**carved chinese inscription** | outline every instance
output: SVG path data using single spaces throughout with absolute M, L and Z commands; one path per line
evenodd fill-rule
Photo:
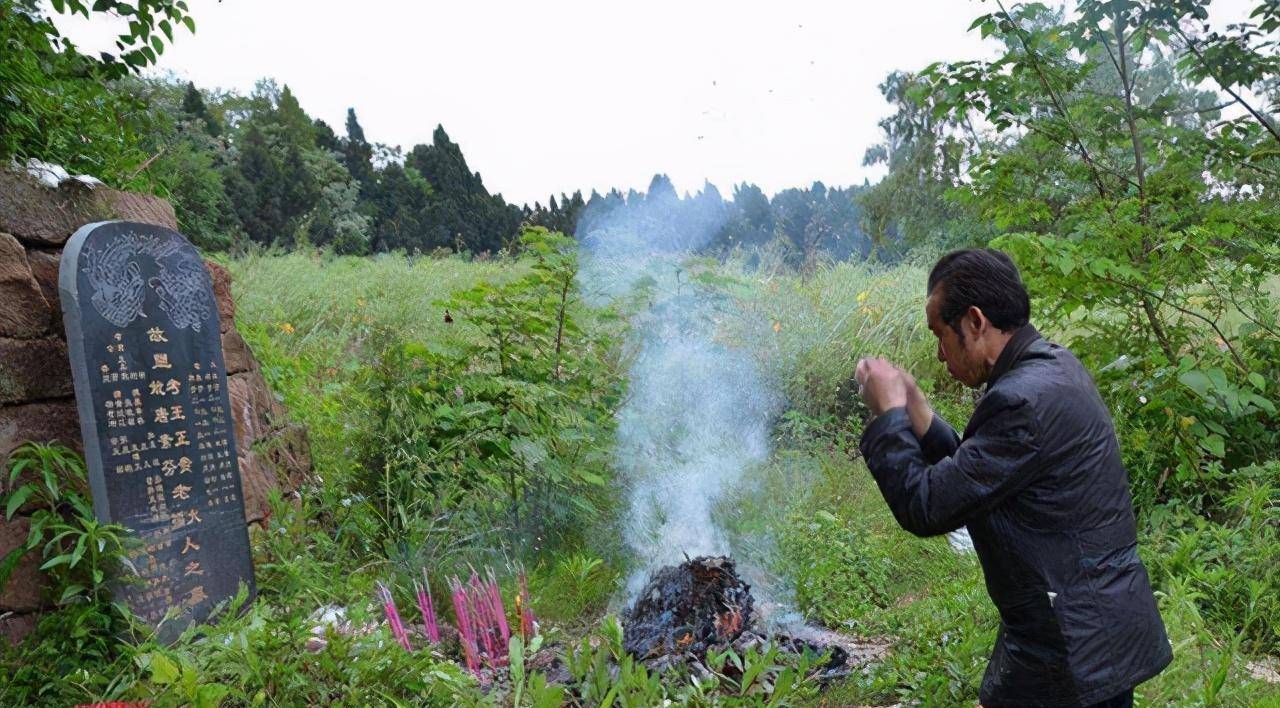
M 210 279 L 197 251 L 177 232 L 158 226 L 124 222 L 104 222 L 83 227 L 71 238 L 62 256 L 60 290 L 82 431 L 96 514 L 103 521 L 123 524 L 141 541 L 132 558 L 138 577 L 122 578 L 119 592 L 137 615 L 157 626 L 162 640 L 173 640 L 190 622 L 204 620 L 216 604 L 235 595 L 242 582 L 253 596 L 254 585 L 217 312 Z

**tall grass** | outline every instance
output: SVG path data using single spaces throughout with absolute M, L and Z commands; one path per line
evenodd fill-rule
M 841 419 L 861 409 L 852 380 L 858 359 L 881 355 L 912 372 L 923 388 L 938 400 L 940 412 L 953 417 L 966 414 L 972 404 L 972 396 L 946 375 L 945 368 L 936 360 L 936 344 L 927 327 L 924 310 L 926 280 L 933 259 L 922 256 L 895 266 L 849 262 L 824 265 L 806 277 L 771 273 L 754 274 L 735 264 L 729 265 L 737 278 L 748 284 L 735 292 L 742 307 L 741 317 L 727 324 L 729 335 L 750 348 L 780 383 L 794 411 L 816 418 L 833 415 Z
M 350 439 L 363 426 L 350 399 L 364 394 L 353 387 L 363 370 L 380 356 L 382 348 L 391 337 L 423 343 L 439 351 L 453 351 L 479 336 L 472 326 L 460 318 L 448 323 L 442 299 L 482 281 L 504 282 L 517 277 L 528 267 L 517 261 L 470 261 L 459 258 L 410 258 L 396 253 L 371 258 L 293 253 L 282 255 L 254 254 L 227 263 L 233 279 L 237 326 L 257 355 L 268 383 L 285 401 L 292 417 L 308 427 L 316 463 L 321 472 L 346 470 L 350 463 Z
M 360 348 L 374 327 L 394 329 L 413 340 L 448 342 L 459 330 L 444 321 L 444 308 L 438 301 L 483 280 L 502 282 L 519 276 L 526 267 L 517 261 L 468 261 L 461 258 L 410 258 L 396 253 L 369 258 L 291 253 L 284 255 L 252 255 L 228 262 L 234 281 L 238 325 L 252 329 L 271 328 L 289 336 L 273 338 L 283 353 L 294 356 L 317 357 L 366 353 Z

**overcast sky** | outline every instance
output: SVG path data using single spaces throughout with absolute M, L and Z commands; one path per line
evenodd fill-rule
M 441 122 L 490 189 L 517 203 L 546 202 L 547 194 L 614 187 L 644 189 L 655 172 L 667 172 L 679 190 L 696 191 L 707 178 L 729 197 L 731 184 L 750 180 L 769 192 L 819 181 L 841 186 L 879 178 L 881 170 L 861 167 L 864 150 L 879 140 L 876 122 L 890 111 L 876 88 L 892 69 L 919 69 L 933 61 L 983 57 L 992 50 L 966 29 L 974 17 L 993 10 L 993 3 L 972 0 L 776 1 L 515 2 L 375 0 L 188 0 L 199 31 L 193 36 L 183 31 L 161 57 L 160 68 L 203 87 L 249 91 L 262 76 L 290 86 L 306 111 L 342 133 L 347 107 L 354 107 L 369 140 L 404 147 L 430 141 L 433 128 Z M 100 19 L 94 24 L 62 18 L 58 25 L 85 49 L 106 48 L 119 27 Z M 1250 0 L 1217 0 L 1212 10 L 1223 19 L 1243 19 Z

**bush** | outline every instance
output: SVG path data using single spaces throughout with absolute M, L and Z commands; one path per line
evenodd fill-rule
M 1149 534 L 1148 566 L 1156 586 L 1167 590 L 1176 585 L 1185 591 L 1184 597 L 1194 602 L 1203 621 L 1243 640 L 1243 650 L 1271 655 L 1280 652 L 1280 524 L 1280 462 L 1271 462 L 1234 471 L 1230 476 L 1231 493 L 1220 502 L 1221 513 L 1214 518 L 1203 518 L 1175 505 L 1157 507 L 1148 514 Z

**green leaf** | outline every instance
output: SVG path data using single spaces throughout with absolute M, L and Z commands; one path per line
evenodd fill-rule
M 90 537 L 86 534 L 80 536 L 71 555 L 71 559 L 69 563 L 69 567 L 75 567 L 83 557 L 87 549 L 87 542 Z
M 198 708 L 217 708 L 228 694 L 230 690 L 227 686 L 219 683 L 202 684 L 196 691 L 195 704 Z
M 20 474 L 24 469 L 30 465 L 32 461 L 28 458 L 23 458 L 15 461 L 11 466 L 9 478 L 9 484 L 13 485 Z
M 198 675 L 193 667 L 184 663 L 182 667 L 181 679 L 183 690 L 188 697 L 194 697 L 197 695 L 198 681 Z
M 767 668 L 770 664 L 769 660 L 765 657 L 761 657 L 747 666 L 743 672 L 740 682 L 741 689 L 739 694 L 745 696 L 759 674 Z
M 181 672 L 178 666 L 172 661 L 162 654 L 153 653 L 149 655 L 150 657 L 151 678 L 154 682 L 160 685 L 168 685 L 173 683 L 180 677 Z
M 1192 370 L 1182 373 L 1178 378 L 1179 381 L 1203 398 L 1209 398 L 1209 392 L 1211 384 L 1208 376 L 1202 370 Z
M 71 557 L 69 554 L 62 554 L 50 559 L 40 566 L 39 570 L 45 571 L 57 566 L 70 563 Z
M 1225 441 L 1222 436 L 1215 434 L 1211 434 L 1200 441 L 1201 447 L 1215 457 L 1220 458 L 1225 457 Z
M 1264 397 L 1256 395 L 1251 395 L 1246 399 L 1254 405 L 1272 415 L 1276 414 L 1276 407 L 1274 403 L 1268 399 Z
M 85 588 L 81 585 L 77 584 L 73 584 L 65 588 L 58 601 L 59 606 L 65 604 L 70 600 L 84 592 Z
M 9 496 L 6 506 L 6 519 L 12 519 L 15 514 L 18 510 L 36 490 L 36 486 L 27 484 L 19 488 Z
M 2 591 L 6 585 L 11 574 L 28 550 L 25 546 L 19 545 L 0 558 L 0 591 Z
M 1249 382 L 1257 389 L 1260 391 L 1266 391 L 1266 381 L 1258 372 L 1250 372 L 1247 377 Z

